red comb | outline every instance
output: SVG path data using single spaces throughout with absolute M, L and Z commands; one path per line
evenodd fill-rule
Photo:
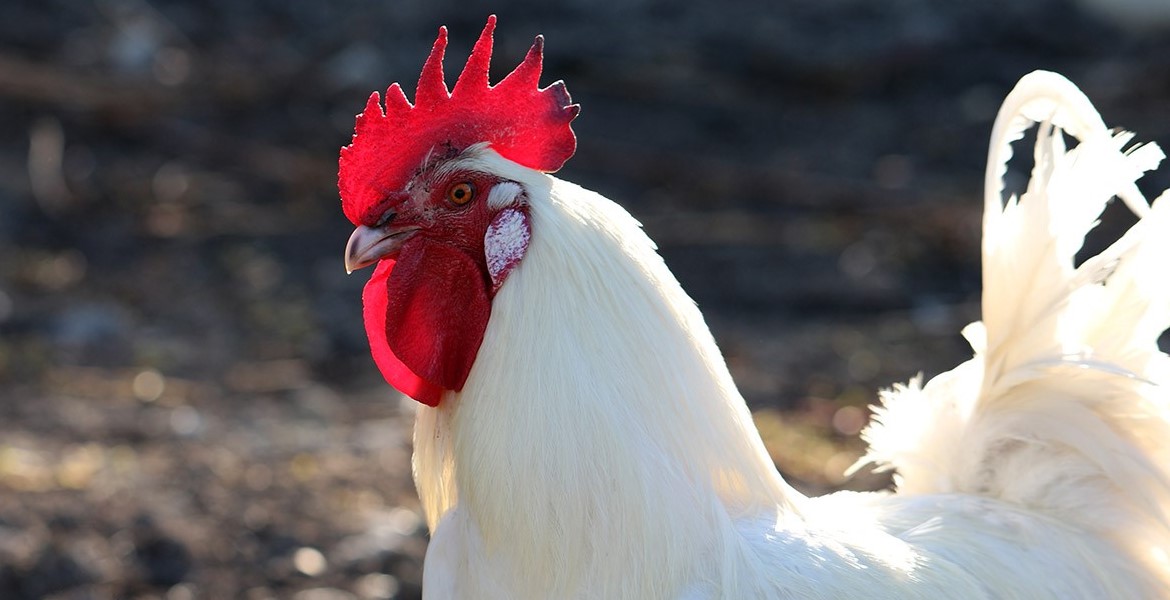
M 352 144 L 341 149 L 339 168 L 339 187 L 343 210 L 352 223 L 370 225 L 381 216 L 374 211 L 388 195 L 401 190 L 430 153 L 451 154 L 483 141 L 501 155 L 521 165 L 544 172 L 555 172 L 574 154 L 576 140 L 569 123 L 580 113 L 560 80 L 542 89 L 538 88 L 542 65 L 543 36 L 538 36 L 522 62 L 499 83 L 491 87 L 488 77 L 496 16 L 491 15 L 453 89 L 449 93 L 441 67 L 447 42 L 447 30 L 443 26 L 421 71 L 414 106 L 407 99 L 398 83 L 392 84 L 386 92 L 384 111 L 376 91 L 370 97 L 363 112 L 357 116 Z

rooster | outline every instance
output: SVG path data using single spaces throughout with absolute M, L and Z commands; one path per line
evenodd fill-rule
M 1134 183 L 1164 157 L 1155 144 L 1132 146 L 1132 134 L 1111 132 L 1076 86 L 1054 73 L 1031 73 L 1009 94 L 994 126 L 985 186 L 983 320 L 964 329 L 975 357 L 924 385 L 918 379 L 884 392 L 868 430 L 865 462 L 896 471 L 896 493 L 839 493 L 809 499 L 784 482 L 772 463 L 704 319 L 633 218 L 613 201 L 552 176 L 576 150 L 570 123 L 579 112 L 561 82 L 539 89 L 543 40 L 538 38 L 518 67 L 493 87 L 487 80 L 495 18 L 491 16 L 450 92 L 441 71 L 447 32 L 442 28 L 421 73 L 413 105 L 397 84 L 370 97 L 340 158 L 339 187 L 344 214 L 357 226 L 344 252 L 347 271 L 377 265 L 363 293 L 365 323 L 375 364 L 392 386 L 420 402 L 414 433 L 414 476 L 432 538 L 425 558 L 424 595 L 428 598 L 574 599 L 843 598 L 1150 598 L 1170 595 L 1170 405 L 1166 389 L 1170 367 L 1156 340 L 1170 320 L 1170 290 L 1163 263 L 1170 254 L 1170 199 L 1148 204 Z M 1119 196 L 1140 218 L 1116 243 L 1077 266 L 1073 257 L 1111 197 Z M 1031 182 L 1020 197 L 1001 198 L 1010 143 L 1038 122 Z M 1081 141 L 1067 150 L 1065 133 Z

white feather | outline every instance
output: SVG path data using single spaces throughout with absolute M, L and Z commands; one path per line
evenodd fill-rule
M 919 380 L 886 392 L 875 423 L 867 430 L 871 461 L 898 471 L 898 495 L 842 493 L 811 500 L 792 490 L 776 472 L 702 317 L 628 212 L 596 194 L 517 165 L 486 149 L 475 153 L 472 166 L 521 184 L 529 201 L 532 234 L 525 257 L 496 295 L 485 339 L 462 393 L 448 393 L 438 408 L 421 407 L 415 429 L 415 477 L 432 534 L 423 586 L 426 598 L 1090 598 L 1151 597 L 1165 593 L 1170 426 L 1165 395 L 1166 360 L 1154 343 L 1170 317 L 1170 294 L 1157 266 L 1167 255 L 1169 201 L 1158 202 L 1129 233 L 1100 256 L 1075 269 L 1072 258 L 1110 195 L 1120 192 L 1136 207 L 1134 180 L 1160 158 L 1155 146 L 1122 153 L 1128 139 L 1109 135 L 1088 101 L 1058 75 L 1026 77 L 1004 105 L 992 144 L 984 252 L 984 321 L 964 330 L 977 356 L 921 387 Z M 1027 120 L 1046 120 L 1028 193 L 1002 206 L 1001 167 Z M 1066 152 L 1056 126 L 1083 138 L 1080 146 Z
M 989 159 L 984 230 L 983 321 L 964 331 L 977 354 L 971 361 L 921 387 L 919 380 L 884 393 L 875 421 L 865 433 L 871 449 L 865 460 L 896 469 L 900 494 L 963 493 L 998 497 L 1101 537 L 1101 546 L 1122 560 L 1147 593 L 1168 593 L 1165 553 L 1170 547 L 1170 433 L 1167 358 L 1157 349 L 1156 338 L 1170 323 L 1170 296 L 1163 266 L 1170 253 L 1170 202 L 1158 201 L 1150 209 L 1133 183 L 1164 157 L 1155 144 L 1124 150 L 1133 135 L 1110 133 L 1086 98 L 1063 77 L 1043 72 L 1026 76 L 1007 98 L 995 125 Z M 1073 259 L 1110 198 L 1119 194 L 1141 218 L 1117 243 L 1076 267 Z M 1009 145 L 1032 120 L 1041 122 L 1032 177 L 1024 197 L 1001 201 L 1002 179 L 1010 152 Z M 1061 128 L 1082 140 L 1073 150 L 1064 149 Z

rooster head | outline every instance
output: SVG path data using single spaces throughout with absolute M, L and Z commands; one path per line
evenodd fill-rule
M 531 234 L 524 186 L 484 169 L 476 159 L 489 150 L 524 167 L 545 172 L 556 172 L 575 151 L 576 140 L 569 123 L 579 113 L 561 81 L 539 89 L 543 42 L 539 36 L 520 65 L 495 86 L 489 85 L 488 74 L 496 18 L 491 15 L 453 89 L 449 92 L 441 69 L 448 33 L 442 27 L 420 75 L 413 106 L 396 82 L 386 92 L 384 109 L 375 91 L 357 118 L 351 145 L 341 148 L 338 185 L 344 213 L 356 227 L 345 250 L 346 271 L 377 264 L 363 294 L 365 324 L 374 360 L 388 383 L 426 405 L 437 406 L 444 390 L 462 390 L 484 336 L 494 294 L 523 256 Z

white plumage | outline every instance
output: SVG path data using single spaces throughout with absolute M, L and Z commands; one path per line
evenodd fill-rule
M 489 149 L 476 149 L 461 165 L 519 183 L 528 199 L 532 233 L 525 257 L 496 295 L 483 343 L 462 392 L 447 392 L 438 408 L 420 407 L 415 433 L 415 477 L 432 536 L 423 582 L 426 598 L 1148 598 L 1169 595 L 1170 432 L 1167 359 L 1155 342 L 1170 321 L 1170 293 L 1163 266 L 1170 255 L 1170 200 L 1148 206 L 1133 183 L 1163 157 L 1154 144 L 1125 149 L 1132 136 L 1111 133 L 1075 86 L 1055 74 L 1037 72 L 1023 79 L 1004 104 L 994 130 L 989 161 L 984 237 L 984 319 L 963 331 L 975 350 L 974 358 L 924 385 L 916 381 L 884 393 L 875 421 L 864 433 L 871 447 L 865 460 L 897 470 L 898 493 L 840 493 L 810 500 L 794 490 L 777 474 L 704 320 L 631 216 L 602 196 L 503 159 Z M 1073 256 L 1108 201 L 1118 193 L 1142 218 L 1120 241 L 1076 268 Z M 1003 205 L 1000 183 L 1012 141 L 1032 122 L 1040 122 L 1034 171 L 1026 194 Z M 1060 129 L 1082 140 L 1066 151 Z

